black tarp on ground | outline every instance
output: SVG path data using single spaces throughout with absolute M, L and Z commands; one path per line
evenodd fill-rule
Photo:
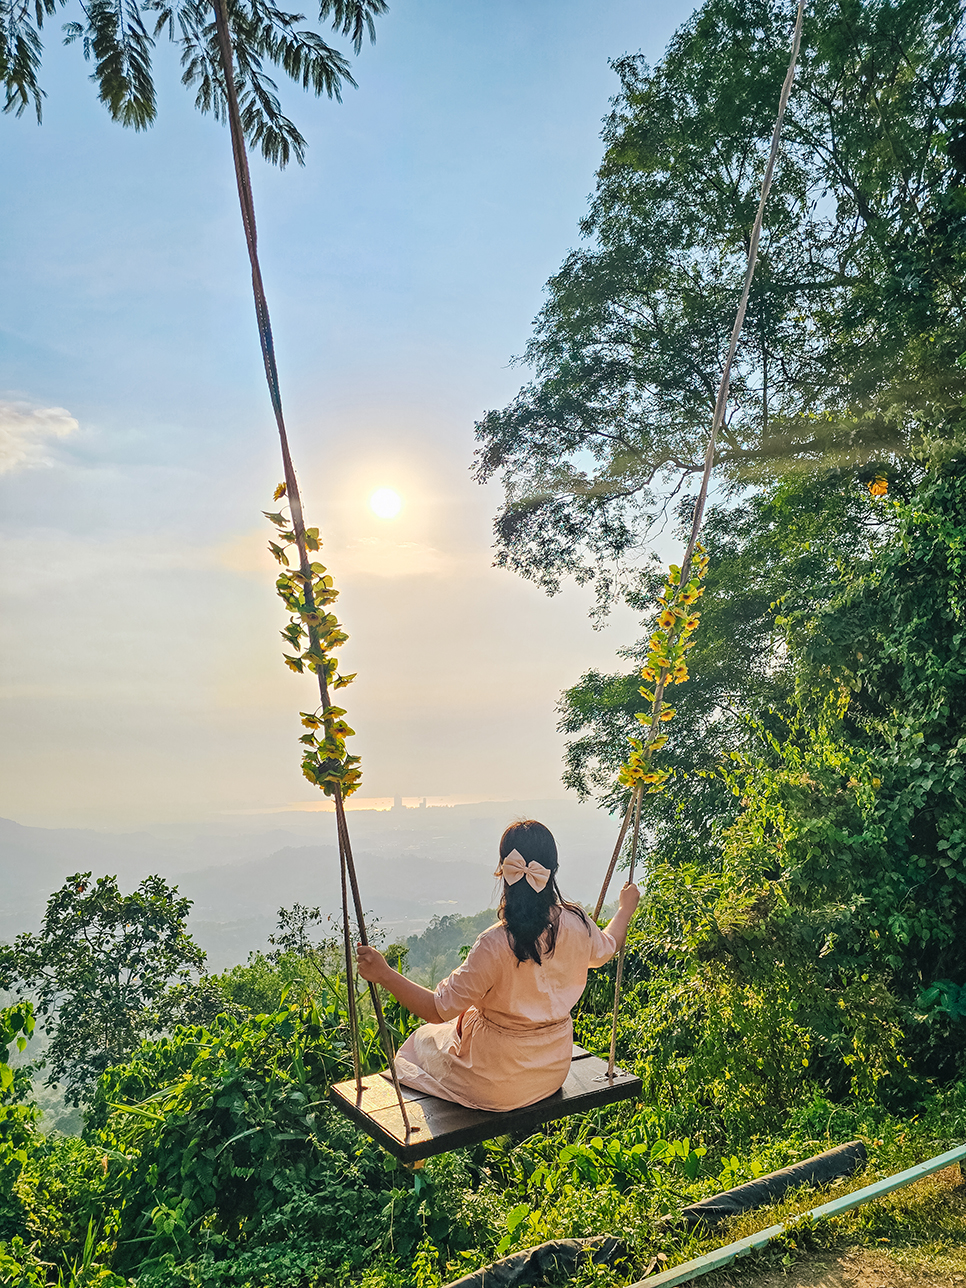
M 727 1218 L 776 1201 L 792 1188 L 804 1185 L 816 1186 L 828 1184 L 838 1178 L 851 1175 L 867 1163 L 867 1151 L 862 1141 L 854 1141 L 826 1151 L 821 1154 L 766 1175 L 722 1193 L 717 1194 L 684 1209 L 679 1216 L 668 1218 L 668 1224 L 681 1225 L 691 1229 L 702 1223 L 710 1227 Z
M 452 1282 L 447 1288 L 521 1288 L 525 1285 L 536 1285 L 551 1277 L 572 1276 L 582 1261 L 589 1259 L 602 1264 L 611 1264 L 626 1255 L 626 1246 L 622 1240 L 609 1236 L 600 1236 L 593 1238 L 554 1240 L 514 1254 Z

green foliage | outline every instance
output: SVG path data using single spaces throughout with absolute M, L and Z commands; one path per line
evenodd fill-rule
M 39 934 L 21 933 L 12 946 L 0 946 L 0 976 L 7 987 L 30 994 L 51 1038 L 43 1062 L 49 1069 L 49 1083 L 63 1082 L 67 1101 L 76 1106 L 87 1098 L 100 1072 L 132 1051 L 147 1033 L 160 1031 L 170 1019 L 170 986 L 186 982 L 203 964 L 205 956 L 186 931 L 185 924 L 191 903 L 159 876 L 146 877 L 131 895 L 121 895 L 115 877 L 104 876 L 92 883 L 90 872 L 69 876 L 62 887 L 50 897 Z
M 960 1020 L 966 1019 L 966 989 L 950 980 L 944 979 L 935 981 L 919 995 L 918 1006 L 922 1011 L 927 1012 L 935 1010 Z
M 319 1144 L 317 1132 L 319 1102 L 326 1082 L 339 1070 L 340 1043 L 329 1018 L 315 1010 L 293 1006 L 243 1022 L 222 1016 L 210 1029 L 176 1029 L 172 1036 L 142 1047 L 129 1063 L 109 1072 L 99 1084 L 90 1121 L 98 1143 L 132 1160 L 121 1232 L 122 1243 L 140 1241 L 130 1252 L 139 1260 L 171 1252 L 185 1254 L 213 1241 L 215 1246 L 237 1235 L 244 1222 L 274 1206 L 278 1196 L 274 1181 L 279 1174 L 304 1175 Z
M 826 1093 L 912 1097 L 915 1077 L 951 1078 L 961 1070 L 966 1049 L 951 1006 L 920 1011 L 931 981 L 965 979 L 966 869 L 962 844 L 966 699 L 960 576 L 955 564 L 966 533 L 966 469 L 955 462 L 926 475 L 905 501 L 893 501 L 894 535 L 840 570 L 838 590 L 818 605 L 777 616 L 784 631 L 794 692 L 766 727 L 752 725 L 748 742 L 718 774 L 735 799 L 733 822 L 719 831 L 717 849 L 689 863 L 663 862 L 656 851 L 634 943 L 640 1012 L 621 1037 L 625 1049 L 640 1051 L 655 1098 L 683 1092 L 703 1099 L 711 1114 L 755 1113 L 758 1104 L 780 1112 L 793 1102 L 802 1069 Z
M 496 914 L 491 908 L 472 916 L 463 917 L 457 914 L 435 915 L 421 934 L 409 936 L 406 942 L 406 967 L 432 987 L 459 965 L 465 954 L 464 950 L 473 944 L 478 935 L 496 922 Z
M 338 1066 L 339 1029 L 306 1007 L 292 1007 L 242 1022 L 225 1017 L 207 1029 L 180 1029 L 161 1041 L 146 1043 L 128 1063 L 103 1075 L 86 1141 L 37 1138 L 17 1187 L 25 1211 L 20 1234 L 0 1243 L 0 1265 L 13 1284 L 53 1285 L 62 1270 L 67 1283 L 119 1285 L 135 1274 L 139 1287 L 291 1288 L 356 1281 L 377 1288 L 444 1283 L 502 1254 L 549 1238 L 583 1236 L 619 1228 L 633 1248 L 620 1280 L 632 1278 L 660 1257 L 670 1264 L 698 1250 L 692 1237 L 661 1231 L 656 1218 L 698 1198 L 818 1151 L 831 1142 L 824 1136 L 835 1119 L 835 1140 L 862 1134 L 876 1159 L 910 1161 L 929 1152 L 924 1137 L 909 1140 L 881 1107 L 822 1099 L 804 1071 L 779 1113 L 738 1085 L 754 1059 L 732 1064 L 736 1079 L 723 1090 L 739 1107 L 717 1112 L 697 1086 L 694 1058 L 689 1075 L 638 1104 L 626 1103 L 563 1122 L 522 1142 L 505 1138 L 432 1160 L 422 1172 L 407 1173 L 324 1102 L 324 1082 Z M 966 1127 L 966 1112 L 953 1095 L 929 1109 L 917 1132 Z M 639 991 L 631 996 L 627 1018 L 646 1024 Z M 638 934 L 627 968 L 639 967 L 645 937 Z
M 966 540 L 966 463 L 954 460 L 928 473 L 910 498 L 893 502 L 898 521 L 896 537 L 867 566 L 844 578 L 840 595 L 815 618 L 797 617 L 788 624 L 793 645 L 801 650 L 799 705 L 807 713 L 825 712 L 829 751 L 822 760 L 798 752 L 790 738 L 782 751 L 787 770 L 799 769 L 798 781 L 762 786 L 750 800 L 748 816 L 751 828 L 771 827 L 782 842 L 788 883 L 800 901 L 820 897 L 856 904 L 851 936 L 870 961 L 892 973 L 897 993 L 912 1007 L 922 987 L 939 976 L 966 981 L 966 837 L 962 822 L 966 805 L 966 647 L 961 562 Z M 962 1039 L 918 1038 L 912 1025 L 909 1042 L 923 1068 L 951 1077 L 963 1056 Z
M 152 58 L 157 38 L 165 33 L 180 53 L 183 85 L 194 91 L 196 108 L 225 121 L 227 104 L 213 11 L 200 0 L 130 0 L 121 6 L 105 0 L 90 0 L 81 7 L 81 18 L 65 23 L 66 43 L 80 42 L 85 59 L 94 63 L 93 79 L 113 120 L 141 131 L 157 118 Z M 226 6 L 235 55 L 234 74 L 245 138 L 271 162 L 284 167 L 293 155 L 301 164 L 306 143 L 296 126 L 282 112 L 276 85 L 264 67 L 278 68 L 303 89 L 340 99 L 342 84 L 355 85 L 346 58 L 313 30 L 302 28 L 304 14 L 284 11 L 262 0 L 234 0 Z M 5 91 L 4 110 L 20 115 L 32 105 L 40 121 L 43 93 L 39 82 L 43 26 L 68 0 L 41 0 L 31 7 L 14 0 L 2 0 L 0 7 L 0 75 Z M 374 40 L 374 18 L 387 11 L 385 0 L 320 0 L 319 21 L 350 38 L 357 54 L 367 33 Z
M 501 477 L 506 501 L 496 520 L 497 560 L 554 592 L 566 576 L 595 585 L 602 606 L 618 595 L 646 609 L 655 568 L 638 557 L 673 497 L 700 474 L 721 366 L 745 269 L 746 247 L 787 56 L 792 7 L 781 0 L 708 0 L 671 42 L 662 61 L 651 70 L 638 55 L 615 62 L 622 88 L 605 129 L 606 150 L 580 246 L 552 279 L 524 359 L 535 375 L 506 409 L 489 412 L 478 425 L 478 478 Z M 765 219 L 761 258 L 732 382 L 732 400 L 716 461 L 734 487 L 800 471 L 855 468 L 875 472 L 919 446 L 957 436 L 965 381 L 956 360 L 966 347 L 963 283 L 966 243 L 962 100 L 966 65 L 958 6 L 943 0 L 901 0 L 889 6 L 822 0 L 806 16 L 800 68 L 785 119 L 783 146 Z
M 30 1158 L 17 1182 L 17 1193 L 22 1205 L 22 1225 L 19 1235 L 39 1254 L 51 1278 L 65 1276 L 64 1284 L 119 1284 L 125 1281 L 113 1277 L 103 1266 L 104 1259 L 111 1256 L 118 1226 L 113 1211 L 121 1197 L 119 1159 L 74 1137 L 36 1136 Z
M 139 1283 L 243 1283 L 259 1274 L 261 1284 L 298 1283 L 310 1267 L 315 1276 L 365 1264 L 377 1247 L 392 1247 L 402 1256 L 411 1253 L 423 1231 L 419 1190 L 434 1186 L 422 1175 L 415 1189 L 383 1154 L 329 1108 L 324 1098 L 326 1082 L 341 1074 L 344 1057 L 341 1027 L 315 1008 L 291 1006 L 241 1023 L 224 1017 L 208 1030 L 179 1029 L 169 1038 L 144 1046 L 128 1064 L 106 1073 L 99 1086 L 88 1136 L 122 1162 L 124 1203 L 119 1212 L 117 1268 L 156 1267 Z M 440 1213 L 430 1224 L 438 1242 L 460 1238 L 459 1191 L 440 1195 Z M 197 1258 L 197 1268 L 177 1269 Z
M 656 852 L 669 861 L 711 860 L 720 853 L 720 833 L 735 816 L 736 800 L 717 771 L 729 752 L 759 746 L 758 728 L 776 732 L 781 722 L 775 714 L 795 690 L 794 665 L 779 618 L 813 613 L 841 592 L 841 569 L 867 560 L 896 529 L 895 509 L 873 504 L 865 485 L 849 471 L 814 476 L 794 475 L 738 504 L 711 508 L 702 535 L 710 559 L 700 629 L 694 636 L 686 701 L 679 702 L 662 759 L 676 781 L 676 791 L 644 796 L 642 821 Z M 638 705 L 638 672 L 625 675 L 588 674 L 562 696 L 560 728 L 571 736 L 567 746 L 565 782 L 585 797 L 596 793 L 612 809 L 621 800 L 615 784 L 624 753 L 624 740 L 634 732 Z M 646 664 L 649 639 L 625 652 L 639 665 Z M 682 529 L 690 524 L 690 506 L 681 508 Z M 893 481 L 893 490 L 912 485 L 901 476 Z
M 8 1062 L 11 1045 L 23 1051 L 35 1025 L 33 1010 L 29 1003 L 23 1002 L 0 1011 L 0 1241 L 18 1232 L 22 1223 L 22 1205 L 14 1187 L 28 1159 L 35 1138 L 37 1113 L 31 1106 L 21 1103 L 29 1087 L 30 1080 L 27 1070 L 11 1068 Z
M 13 1069 L 7 1062 L 11 1046 L 15 1045 L 18 1051 L 23 1051 L 35 1028 L 34 1007 L 28 1002 L 21 1002 L 0 1011 L 0 1105 L 11 1105 L 25 1100 L 30 1084 L 29 1071 L 23 1068 Z
M 311 970 L 303 959 L 294 954 L 282 954 L 277 961 L 271 960 L 263 953 L 251 953 L 245 965 L 239 964 L 211 978 L 223 999 L 251 1014 L 273 1013 L 279 1009 L 285 997 L 290 995 L 294 998 L 307 998 L 314 983 Z
M 286 999 L 315 1004 L 326 1010 L 332 1000 L 345 999 L 344 952 L 341 938 L 330 934 L 319 938 L 313 928 L 325 924 L 332 930 L 332 918 L 324 916 L 318 907 L 310 908 L 295 903 L 291 909 L 279 908 L 277 928 L 269 938 L 271 948 L 267 953 L 251 952 L 246 964 L 233 967 L 216 976 L 207 977 L 207 981 L 219 997 L 221 1004 L 213 1014 L 236 1007 L 238 1015 L 272 1013 L 280 1009 Z
M 344 1066 L 337 1073 L 342 1079 L 352 1073 L 348 987 L 354 988 L 359 1030 L 359 1050 L 363 1068 L 374 1068 L 384 1062 L 378 1027 L 367 988 L 353 976 L 347 987 L 342 934 L 318 937 L 313 928 L 322 924 L 334 927 L 334 919 L 323 915 L 319 909 L 297 905 L 279 910 L 277 930 L 268 938 L 273 947 L 267 954 L 253 952 L 245 965 L 238 965 L 218 975 L 201 979 L 202 1002 L 194 1006 L 188 996 L 179 1008 L 189 1024 L 208 1026 L 219 1016 L 226 1015 L 237 1020 L 272 1014 L 293 1003 L 314 1009 L 325 1018 L 330 1045 Z M 398 1045 L 418 1021 L 393 999 L 384 1009 L 391 1038 Z M 387 959 L 404 963 L 405 945 L 390 945 L 386 950 Z M 381 937 L 377 927 L 374 932 L 376 940 Z

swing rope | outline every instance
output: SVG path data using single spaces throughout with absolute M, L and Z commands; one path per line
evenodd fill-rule
M 602 886 L 593 915 L 595 921 L 599 919 L 605 900 L 608 888 L 623 848 L 626 835 L 635 808 L 638 792 L 633 792 L 630 797 L 621 826 L 616 844 L 604 878 Z
M 687 583 L 704 516 L 718 437 L 726 413 L 732 367 L 743 326 L 757 263 L 763 218 L 780 147 L 781 130 L 795 75 L 800 50 L 805 0 L 799 0 L 791 45 L 790 59 L 782 88 L 757 210 L 749 242 L 745 278 L 716 399 L 712 424 L 706 450 L 700 487 L 692 518 L 690 534 L 681 565 L 680 586 Z M 612 859 L 608 867 L 594 914 L 595 920 L 599 917 L 632 817 L 634 824 L 630 853 L 630 870 L 629 881 L 633 883 L 638 849 L 643 791 L 642 783 L 631 794 Z M 617 962 L 608 1071 L 608 1080 L 614 1076 L 617 1030 L 627 941 L 620 949 Z M 648 743 L 657 737 L 669 669 L 662 668 L 655 689 Z
M 273 335 L 257 249 L 257 231 L 249 168 L 234 76 L 234 56 L 225 0 L 213 1 L 240 209 L 251 267 L 255 311 L 266 378 L 279 435 L 285 483 L 303 580 L 306 609 L 311 612 L 315 607 L 300 494 L 291 457 L 282 408 Z M 796 70 L 801 40 L 805 0 L 799 0 L 788 69 L 784 80 L 757 212 L 750 239 L 744 284 L 720 382 L 690 534 L 681 566 L 681 585 L 687 581 L 704 516 L 718 435 L 726 413 L 732 367 L 743 326 L 756 267 L 764 212 L 779 151 L 782 125 Z M 333 785 L 340 861 L 344 949 L 354 1077 L 359 1094 L 363 1091 L 357 1001 L 355 993 L 349 910 L 350 891 L 361 944 L 369 943 L 340 784 Z M 639 785 L 630 797 L 594 914 L 598 918 L 633 819 L 629 879 L 633 882 L 639 843 L 644 785 Z M 376 986 L 369 982 L 369 993 L 408 1141 L 411 1129 L 394 1063 L 394 1051 Z M 618 953 L 607 1078 L 613 1078 L 626 945 Z M 663 668 L 656 685 L 648 743 L 656 736 L 669 671 Z M 323 718 L 331 705 L 324 671 L 317 672 Z M 315 627 L 308 627 L 313 648 L 318 644 Z
M 626 945 L 622 945 L 618 958 L 616 970 L 610 1044 L 606 1078 L 612 1081 L 615 1075 L 617 1029 L 622 987 L 623 970 Z M 634 824 L 632 838 L 628 881 L 633 883 L 638 849 L 643 791 L 639 786 L 632 798 L 631 808 L 634 814 Z
M 273 336 L 258 254 L 255 213 L 244 133 L 241 121 L 234 74 L 234 55 L 225 0 L 213 1 L 239 202 L 251 268 L 254 303 L 266 378 L 279 435 L 285 484 L 303 581 L 306 611 L 315 610 L 310 560 L 307 551 L 301 498 L 290 452 L 282 407 Z M 353 1067 L 358 1093 L 362 1092 L 359 1027 L 349 916 L 349 890 L 354 904 L 360 942 L 367 946 L 369 942 L 347 824 L 341 785 L 336 783 L 334 793 L 342 887 L 343 933 L 347 989 L 347 1006 L 351 1035 Z M 381 1040 L 396 1094 L 407 1140 L 411 1131 L 402 1091 L 395 1068 L 393 1047 L 375 984 L 369 982 L 369 990 Z M 323 718 L 331 705 L 325 673 L 320 669 L 317 674 Z M 319 642 L 316 627 L 308 626 L 312 648 L 317 649 Z

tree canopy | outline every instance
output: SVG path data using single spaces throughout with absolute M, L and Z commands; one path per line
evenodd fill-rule
M 478 424 L 477 478 L 501 478 L 506 500 L 496 519 L 497 560 L 555 592 L 567 575 L 595 585 L 602 607 L 621 594 L 636 606 L 646 602 L 649 581 L 644 544 L 700 468 L 721 367 L 745 265 L 746 246 L 785 63 L 792 9 L 774 0 L 709 0 L 673 40 L 654 70 L 638 55 L 614 62 L 622 86 L 604 130 L 605 152 L 580 245 L 552 279 L 523 360 L 535 374 L 508 407 L 487 413 Z M 961 4 L 940 0 L 820 0 L 807 15 L 800 68 L 786 116 L 782 152 L 766 214 L 759 266 L 732 382 L 731 406 L 717 455 L 723 487 L 773 480 L 787 470 L 852 466 L 873 476 L 885 461 L 959 433 L 966 380 L 956 361 L 966 347 L 963 284 L 966 245 L 966 125 Z
M 964 1055 L 958 1024 L 966 935 L 963 763 L 962 551 L 965 547 L 966 131 L 962 5 L 933 0 L 821 0 L 809 13 L 726 423 L 719 443 L 717 496 L 702 534 L 710 563 L 688 680 L 659 761 L 669 789 L 644 797 L 649 853 L 639 955 L 628 967 L 643 1007 L 636 1038 L 654 1076 L 699 1095 L 730 1075 L 758 1095 L 756 1067 L 780 1100 L 803 1062 L 832 1094 L 863 1085 L 906 1089 L 930 1069 L 952 1077 Z M 581 245 L 553 278 L 524 358 L 535 374 L 510 405 L 478 423 L 478 478 L 501 477 L 506 500 L 496 519 L 497 560 L 554 592 L 567 576 L 595 585 L 601 612 L 619 595 L 660 625 L 659 579 L 647 546 L 661 522 L 691 526 L 690 480 L 700 471 L 782 75 L 792 10 L 770 0 L 707 0 L 652 70 L 637 56 L 616 61 L 622 87 L 604 129 L 605 152 Z M 567 783 L 613 807 L 626 795 L 616 777 L 640 718 L 648 637 L 626 649 L 631 674 L 587 674 L 563 696 Z

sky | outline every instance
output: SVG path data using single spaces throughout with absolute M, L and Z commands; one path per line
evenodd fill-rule
M 252 158 L 263 272 L 271 308 L 288 426 L 308 523 L 320 526 L 347 633 L 343 669 L 359 673 L 344 695 L 365 775 L 358 804 L 388 803 L 393 795 L 439 802 L 559 798 L 563 738 L 556 728 L 559 693 L 589 668 L 613 670 L 640 630 L 627 609 L 594 631 L 588 593 L 572 587 L 553 598 L 492 563 L 491 526 L 501 495 L 471 480 L 474 420 L 511 399 L 528 374 L 509 360 L 524 349 L 547 280 L 575 244 L 601 154 L 600 127 L 618 83 L 607 60 L 640 50 L 653 63 L 692 6 L 636 0 L 397 0 L 353 68 L 358 84 L 339 105 L 284 87 L 283 103 L 309 141 L 306 166 L 278 171 Z M 313 809 L 322 798 L 299 774 L 298 710 L 314 707 L 311 678 L 292 677 L 281 662 L 281 608 L 262 518 L 282 473 L 257 342 L 226 129 L 195 111 L 170 49 L 158 47 L 159 121 L 140 135 L 111 123 L 76 46 L 62 48 L 52 27 L 44 57 L 45 119 L 1 117 L 0 258 L 0 815 L 34 826 L 115 828 Z M 404 503 L 395 519 L 379 519 L 367 505 L 376 488 L 394 488 Z

